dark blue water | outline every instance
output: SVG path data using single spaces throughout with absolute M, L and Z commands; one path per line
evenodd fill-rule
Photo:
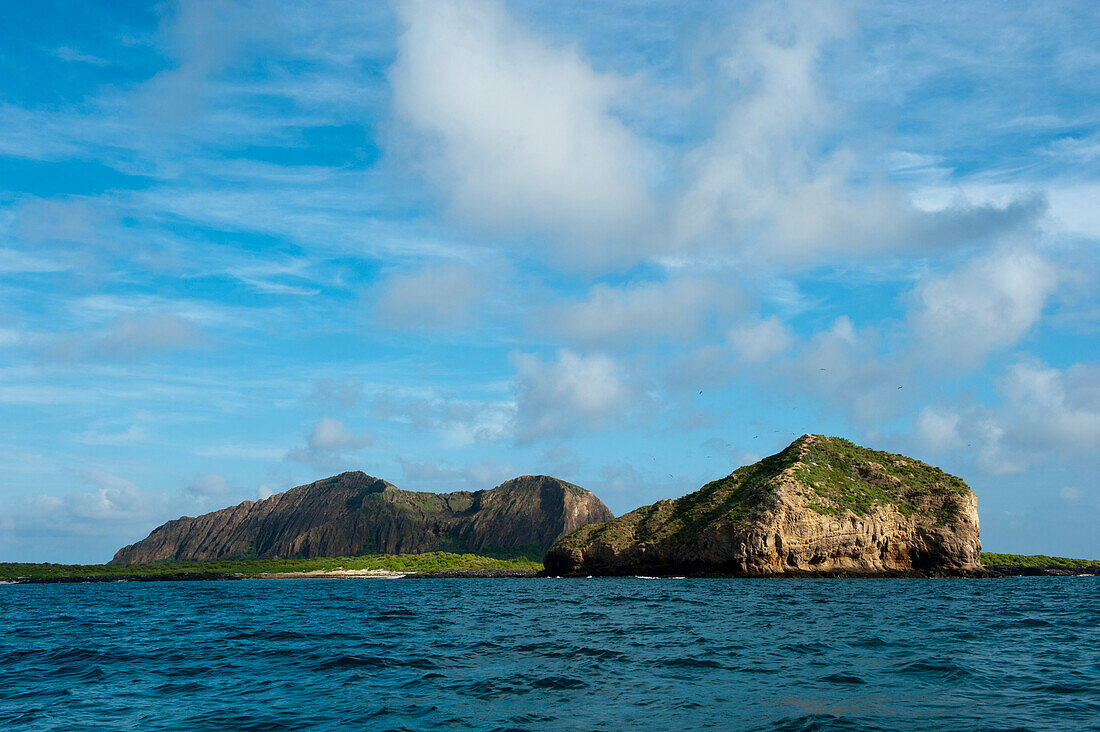
M 756 730 L 1100 730 L 1100 578 L 1017 578 L 996 580 L 542 580 L 313 580 L 0 586 L 0 730 L 224 730 L 380 729 L 565 730 L 695 729 Z

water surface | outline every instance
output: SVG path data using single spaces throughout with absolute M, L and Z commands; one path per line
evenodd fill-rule
M 1100 577 L 979 580 L 495 579 L 459 580 L 305 580 L 0 586 L 0 728 L 7 730 L 578 730 L 679 729 L 772 730 L 1100 730 Z

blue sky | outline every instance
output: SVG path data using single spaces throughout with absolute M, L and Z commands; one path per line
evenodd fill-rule
M 101 562 L 163 521 L 261 497 L 347 469 L 360 469 L 412 490 L 484 489 L 521 473 L 549 473 L 594 490 L 616 513 L 688 492 L 809 432 L 843 435 L 868 446 L 914 455 L 963 477 L 977 490 L 986 550 L 1100 557 L 1100 298 L 1100 12 L 1095 3 L 444 3 L 3 3 L 0 13 L 0 559 Z

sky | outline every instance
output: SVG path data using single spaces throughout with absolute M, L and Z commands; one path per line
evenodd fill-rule
M 363 470 L 405 489 L 441 492 L 489 488 L 519 474 L 550 474 L 592 490 L 617 514 L 690 491 L 814 432 L 920 458 L 962 477 L 977 491 L 985 550 L 1100 558 L 1100 38 L 1100 6 L 1093 2 L 664 3 L 626 2 L 49 2 L 0 4 L 0 561 L 101 562 L 167 520 L 260 498 L 346 470 Z

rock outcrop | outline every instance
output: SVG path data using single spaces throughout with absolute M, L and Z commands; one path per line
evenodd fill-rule
M 541 555 L 556 539 L 588 523 L 609 520 L 614 516 L 592 492 L 548 476 L 521 476 L 490 490 L 442 494 L 402 491 L 383 480 L 358 472 L 348 472 L 254 502 L 250 501 L 196 517 L 182 517 L 154 529 L 147 538 L 119 550 L 110 563 L 118 565 L 154 562 L 167 559 L 182 560 L 251 557 L 311 557 L 385 553 L 418 553 L 435 550 L 494 553 L 503 551 Z
M 679 499 L 658 501 L 605 523 L 586 525 L 552 545 L 544 560 L 547 573 L 565 575 L 680 574 L 750 576 L 809 575 L 982 575 L 976 496 L 963 481 L 925 463 L 899 455 L 862 448 L 840 438 L 806 434 L 779 453 L 735 472 Z

